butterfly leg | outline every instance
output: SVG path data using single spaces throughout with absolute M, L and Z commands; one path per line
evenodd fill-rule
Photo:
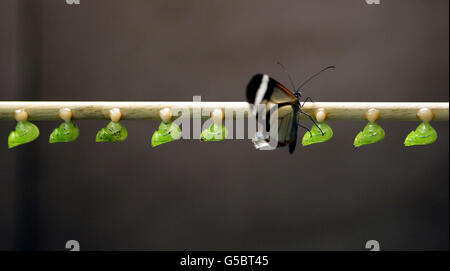
M 307 116 L 308 116 L 308 117 L 321 132 L 323 136 L 325 134 L 322 130 L 318 125 L 317 123 L 312 116 L 305 112 L 300 110 L 300 114 L 301 113 Z
M 310 133 L 310 134 L 312 138 L 312 134 L 309 128 L 307 128 L 307 127 L 300 124 L 297 125 L 305 129 Z
M 314 102 L 311 97 L 307 96 L 309 97 L 306 97 L 306 98 L 303 102 L 301 106 L 302 107 L 303 107 L 305 103 L 309 100 L 309 101 Z

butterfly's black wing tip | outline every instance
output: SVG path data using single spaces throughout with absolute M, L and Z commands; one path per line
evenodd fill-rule
M 288 146 L 289 150 L 289 153 L 292 155 L 294 153 L 296 146 L 296 140 L 297 142 L 296 137 L 291 143 L 290 142 Z
M 255 74 L 251 79 L 247 86 L 246 90 L 246 94 L 247 102 L 252 103 L 256 102 L 255 101 L 256 95 L 259 88 L 261 84 L 263 76 L 263 74 Z

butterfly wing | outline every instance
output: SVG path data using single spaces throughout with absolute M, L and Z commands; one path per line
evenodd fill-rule
M 298 98 L 289 90 L 277 81 L 264 74 L 256 74 L 250 81 L 247 87 L 247 101 L 252 105 L 252 113 L 258 117 L 257 113 L 265 113 L 265 120 L 259 117 L 257 122 L 266 123 L 266 132 L 269 132 L 270 137 L 265 137 L 259 131 L 253 141 L 257 149 L 263 149 L 267 147 L 276 148 L 289 145 L 289 152 L 292 154 L 297 143 L 298 107 Z M 257 112 L 257 110 L 261 110 L 260 105 L 263 105 L 263 112 Z
M 289 152 L 293 153 L 296 145 L 297 131 L 297 126 L 298 98 L 290 91 L 280 83 L 266 75 L 260 74 L 256 74 L 251 80 L 247 87 L 247 101 L 252 105 L 252 112 L 255 116 L 259 109 L 258 106 L 263 105 L 265 116 L 266 131 L 268 131 L 270 136 L 268 139 L 260 134 L 262 133 L 257 133 L 257 140 L 254 139 L 255 147 L 259 149 L 269 146 L 273 148 L 289 145 Z M 265 121 L 262 119 L 258 118 L 259 123 Z
M 276 139 L 277 143 L 277 147 L 281 147 L 286 145 L 290 145 L 291 153 L 295 150 L 295 147 L 297 135 L 297 112 L 296 107 L 290 104 L 285 104 L 280 106 L 272 112 L 270 114 L 270 125 L 269 130 L 270 138 Z
M 262 74 L 258 74 L 253 76 L 249 83 L 247 87 L 247 100 L 252 106 L 252 111 L 256 116 L 256 112 L 258 105 L 263 104 L 271 103 L 276 104 L 281 104 L 290 103 L 295 104 L 298 102 L 298 98 L 290 91 L 280 83 L 267 75 Z
M 292 126 L 291 133 L 290 138 L 291 136 L 291 141 L 288 146 L 289 146 L 289 153 L 292 154 L 294 153 L 297 141 L 298 127 L 298 109 L 296 108 L 294 108 L 294 116 L 292 120 Z

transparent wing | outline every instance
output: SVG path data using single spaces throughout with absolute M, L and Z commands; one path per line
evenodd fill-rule
M 284 146 L 290 143 L 296 139 L 297 133 L 297 128 L 296 111 L 293 105 L 284 105 L 275 110 L 271 110 L 270 119 L 270 123 L 269 132 L 271 140 L 275 139 L 278 143 L 278 147 Z

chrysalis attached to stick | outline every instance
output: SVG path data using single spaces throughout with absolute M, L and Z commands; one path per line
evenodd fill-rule
M 115 109 L 110 110 L 109 114 L 111 119 L 111 122 L 105 127 L 107 128 L 103 128 L 97 133 L 96 138 L 96 142 L 120 142 L 126 140 L 126 139 L 128 135 L 127 129 L 119 122 L 122 115 L 121 111 L 117 108 L 113 108 Z
M 302 144 L 303 146 L 307 146 L 313 144 L 325 142 L 330 140 L 333 136 L 333 131 L 329 125 L 325 123 L 325 120 L 327 116 L 327 112 L 325 109 L 321 108 L 317 110 L 316 115 L 317 125 L 313 125 L 310 131 L 305 133 L 303 137 Z
M 165 108 L 160 110 L 159 114 L 162 121 L 159 126 L 157 131 L 154 132 L 151 141 L 152 147 L 155 147 L 165 143 L 172 142 L 172 141 L 180 139 L 181 135 L 181 128 L 175 123 L 171 121 L 173 114 L 171 108 Z
M 226 139 L 228 135 L 228 131 L 226 127 L 223 123 L 224 114 L 223 114 L 222 110 L 218 109 L 216 109 L 212 112 L 211 116 L 213 123 L 206 129 L 201 133 L 201 141 L 221 141 Z
M 37 126 L 27 120 L 28 118 L 28 113 L 21 109 L 20 110 L 16 110 L 14 116 L 17 122 L 15 130 L 10 133 L 8 139 L 8 146 L 10 149 L 20 145 L 28 143 L 38 138 L 39 134 L 39 130 Z
M 65 121 L 58 126 L 60 127 L 54 129 L 49 138 L 49 143 L 72 142 L 76 140 L 78 138 L 79 134 L 79 129 L 75 123 L 71 121 L 72 117 L 72 111 L 68 108 L 64 108 L 59 110 L 59 117 Z
M 426 108 L 421 108 L 417 114 L 417 116 L 422 122 L 416 129 L 415 131 L 411 131 L 406 138 L 404 142 L 404 146 L 427 145 L 436 142 L 438 136 L 436 130 L 431 126 L 429 122 L 434 118 L 434 114 L 430 109 Z
M 354 146 L 359 147 L 365 145 L 376 143 L 384 139 L 385 135 L 385 132 L 382 127 L 378 125 L 375 121 L 380 118 L 380 112 L 376 109 L 370 109 L 365 113 L 366 119 L 370 122 L 365 126 L 364 130 L 359 133 L 356 137 L 354 141 Z

